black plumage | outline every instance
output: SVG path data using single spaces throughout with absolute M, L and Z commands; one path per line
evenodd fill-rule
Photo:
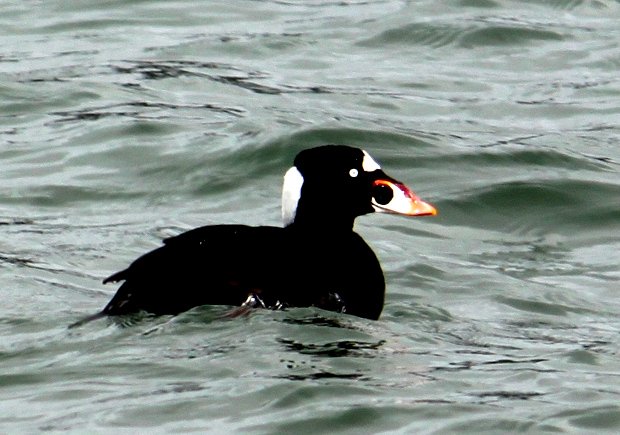
M 362 150 L 342 145 L 327 145 L 302 151 L 285 177 L 283 200 L 284 227 L 231 225 L 216 225 L 197 228 L 165 240 L 164 245 L 138 258 L 127 268 L 107 278 L 103 283 L 124 281 L 115 295 L 99 315 L 121 315 L 144 311 L 155 314 L 176 314 L 201 305 L 223 305 L 273 308 L 314 306 L 376 320 L 383 309 L 385 285 L 382 269 L 373 251 L 353 229 L 355 217 L 375 211 L 398 213 L 414 216 L 436 214 L 435 209 L 418 198 L 402 184 L 386 175 L 371 157 Z

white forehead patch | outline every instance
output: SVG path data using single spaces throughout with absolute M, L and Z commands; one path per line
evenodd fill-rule
M 367 172 L 371 172 L 380 169 L 380 167 L 378 163 L 365 151 L 363 151 L 364 156 L 362 164 L 362 168 Z
M 299 200 L 301 196 L 301 191 L 304 180 L 303 177 L 297 168 L 293 165 L 286 173 L 284 177 L 282 196 L 282 216 L 283 224 L 285 227 L 289 225 L 294 221 Z

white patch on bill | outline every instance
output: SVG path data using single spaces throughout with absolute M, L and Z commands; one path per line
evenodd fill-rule
M 362 168 L 367 172 L 371 172 L 380 169 L 380 167 L 378 163 L 365 151 L 363 151 L 364 156 L 362 164 Z
M 285 227 L 289 225 L 294 221 L 299 200 L 301 196 L 301 191 L 304 180 L 303 177 L 297 168 L 293 165 L 286 173 L 284 177 L 282 196 L 282 216 L 283 224 Z

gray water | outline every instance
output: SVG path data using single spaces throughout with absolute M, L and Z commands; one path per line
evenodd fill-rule
M 620 238 L 620 5 L 617 1 L 389 0 L 297 2 L 293 1 L 70 1 L 3 1 L 0 9 L 0 432 L 134 432 L 345 433 L 618 432 L 620 428 L 619 288 Z M 386 170 L 440 209 L 437 218 L 361 217 L 356 226 L 381 259 L 388 285 L 386 306 L 379 322 L 311 309 L 254 312 L 246 318 L 221 320 L 228 307 L 201 307 L 178 316 L 144 319 L 129 326 L 105 319 L 68 331 L 67 324 L 101 309 L 117 289 L 100 281 L 170 236 L 203 224 L 232 223 L 279 225 L 280 178 L 300 149 L 324 143 L 344 143 L 365 148 Z

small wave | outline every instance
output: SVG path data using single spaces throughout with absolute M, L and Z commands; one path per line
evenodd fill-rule
M 584 231 L 600 230 L 618 227 L 620 220 L 620 207 L 617 202 L 620 192 L 620 185 L 588 180 L 561 179 L 551 180 L 540 179 L 524 181 L 509 181 L 479 188 L 469 192 L 457 199 L 440 202 L 439 207 L 447 218 L 445 223 L 463 224 L 474 227 L 491 228 L 505 232 L 541 231 L 546 232 L 564 232 L 571 233 L 577 227 Z
M 427 23 L 412 23 L 403 26 L 385 30 L 377 35 L 359 42 L 357 45 L 368 47 L 378 47 L 395 44 L 408 44 L 425 45 L 436 48 L 451 44 L 455 42 L 464 30 L 454 25 L 446 25 Z
M 550 30 L 502 25 L 496 25 L 473 30 L 466 32 L 459 40 L 459 45 L 466 48 L 482 46 L 515 45 L 524 45 L 534 41 L 541 41 L 552 40 L 557 41 L 565 39 L 561 34 Z
M 558 41 L 566 38 L 563 34 L 550 28 L 554 27 L 544 23 L 534 23 L 512 20 L 508 22 L 501 21 L 453 23 L 448 24 L 423 22 L 412 23 L 386 30 L 376 35 L 358 42 L 357 45 L 365 47 L 382 47 L 388 45 L 402 45 L 406 46 L 412 44 L 437 48 L 448 46 L 456 46 L 464 48 L 469 48 L 485 46 L 523 45 L 535 41 L 545 41 L 549 40 Z
M 513 167 L 522 166 L 530 169 L 534 167 L 565 169 L 573 171 L 582 170 L 599 170 L 607 168 L 607 163 L 599 158 L 591 158 L 580 155 L 573 155 L 565 151 L 549 148 L 529 148 L 531 149 L 490 150 L 486 151 L 479 149 L 471 153 L 418 157 L 414 157 L 418 164 L 427 167 L 436 167 L 454 164 L 460 166 L 468 165 L 474 167 Z

